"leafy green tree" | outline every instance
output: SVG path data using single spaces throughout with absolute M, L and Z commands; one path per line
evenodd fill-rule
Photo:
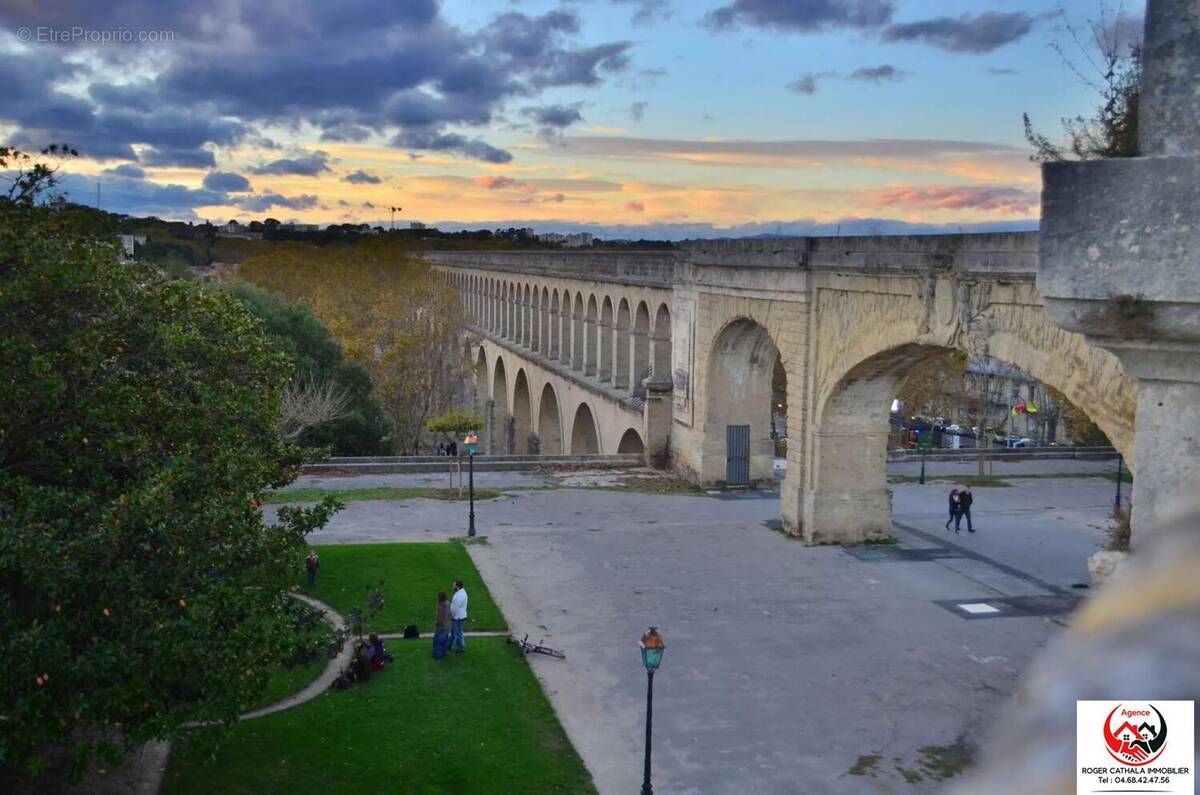
M 389 426 L 378 403 L 372 395 L 373 384 L 367 371 L 360 365 L 344 360 L 341 347 L 321 321 L 305 305 L 288 303 L 283 295 L 246 283 L 233 283 L 223 288 L 265 324 L 266 330 L 277 346 L 291 355 L 295 361 L 294 382 L 331 384 L 347 398 L 347 410 L 341 418 L 306 430 L 297 440 L 303 447 L 330 448 L 335 455 L 383 455 L 390 451 L 388 439 Z
M 147 264 L 119 264 L 117 241 L 78 233 L 59 209 L 30 202 L 0 201 L 0 660 L 0 777 L 41 772 L 47 757 L 67 753 L 79 773 L 97 751 L 107 758 L 147 739 L 177 737 L 188 721 L 213 721 L 227 728 L 265 686 L 271 668 L 288 649 L 291 632 L 282 597 L 304 566 L 305 534 L 323 525 L 337 505 L 332 499 L 309 509 L 285 508 L 266 526 L 260 505 L 265 492 L 295 479 L 301 451 L 280 441 L 275 430 L 280 391 L 292 376 L 293 362 L 273 345 L 262 324 L 229 295 L 166 278 Z

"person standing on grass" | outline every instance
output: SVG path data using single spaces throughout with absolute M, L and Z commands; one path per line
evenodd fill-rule
M 435 624 L 435 631 L 433 639 L 433 658 L 439 659 L 443 658 L 449 649 L 451 637 L 450 632 L 451 621 L 450 616 L 450 607 L 446 592 L 438 592 L 437 597 L 437 602 Z
M 944 529 L 949 530 L 951 522 L 955 522 L 957 531 L 957 523 L 959 516 L 960 503 L 959 490 L 956 487 L 949 492 L 948 509 L 949 516 Z
M 450 603 L 451 633 L 455 653 L 463 653 L 465 649 L 465 641 L 463 633 L 463 624 L 467 618 L 468 596 L 462 580 L 454 580 L 453 585 L 453 596 Z
M 317 575 L 319 569 L 320 563 L 319 557 L 315 551 L 311 551 L 306 561 L 306 568 L 309 586 L 315 586 Z
M 971 516 L 971 506 L 973 502 L 973 496 L 969 485 L 965 485 L 959 495 L 959 501 L 960 505 L 959 514 L 959 521 L 956 521 L 956 532 L 960 520 L 965 517 L 968 525 L 968 532 L 974 533 Z

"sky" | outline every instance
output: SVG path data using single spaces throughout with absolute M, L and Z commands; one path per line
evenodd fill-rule
M 1041 176 L 1023 136 L 1022 113 L 1029 112 L 1039 130 L 1056 134 L 1060 118 L 1091 114 L 1099 98 L 1063 60 L 1090 74 L 1085 54 L 1072 41 L 1101 16 L 1127 42 L 1139 35 L 1144 3 L 1137 0 L 772 0 L 243 0 L 109 0 L 0 0 L 1 141 L 34 151 L 54 141 L 69 142 L 82 156 L 64 165 L 62 187 L 73 201 L 100 205 L 110 211 L 183 220 L 265 219 L 383 224 L 418 221 L 448 229 L 508 226 L 650 238 L 1037 228 Z

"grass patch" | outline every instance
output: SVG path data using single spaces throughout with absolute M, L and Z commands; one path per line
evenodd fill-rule
M 184 746 L 173 751 L 162 789 L 165 795 L 288 793 L 292 795 L 336 795 L 369 792 L 400 792 L 422 795 L 441 793 L 596 793 L 590 778 L 523 657 L 501 638 L 470 638 L 466 655 L 433 660 L 428 643 L 389 642 L 396 663 L 366 682 L 345 691 L 328 691 L 310 702 L 281 713 L 240 723 L 213 758 L 199 756 Z
M 948 483 L 961 485 L 965 484 L 975 488 L 1008 487 L 1012 485 L 1008 480 L 1019 476 L 1010 475 L 998 476 L 968 477 L 931 476 L 926 475 L 926 484 L 937 483 Z M 888 483 L 920 483 L 919 476 L 896 475 L 888 478 Z
M 973 764 L 974 752 L 964 737 L 959 737 L 954 744 L 946 746 L 924 746 L 918 749 L 920 755 L 919 764 L 926 774 L 936 781 L 947 779 L 961 774 Z
M 263 502 L 267 504 L 274 504 L 308 502 L 317 502 L 327 496 L 332 496 L 343 502 L 389 500 L 430 499 L 453 501 L 467 501 L 469 497 L 468 489 L 464 489 L 460 498 L 458 489 L 419 487 L 404 488 L 398 487 L 374 487 L 361 489 L 338 489 L 306 488 L 286 489 L 268 493 Z M 475 488 L 475 501 L 491 500 L 501 496 L 503 492 L 496 490 Z
M 246 711 L 251 711 L 271 705 L 301 691 L 319 677 L 329 663 L 328 659 L 322 658 L 295 666 L 290 669 L 280 668 L 273 672 L 266 688 L 261 695 Z
M 408 624 L 415 624 L 423 632 L 432 632 L 435 616 L 437 592 L 451 593 L 451 581 L 462 579 L 469 595 L 467 630 L 504 630 L 505 622 L 463 545 L 458 543 L 434 542 L 429 543 L 354 544 L 321 546 L 316 548 L 321 560 L 318 582 L 314 588 L 303 582 L 302 592 L 323 601 L 345 617 L 352 607 L 363 607 L 368 589 L 382 579 L 386 605 L 370 624 L 371 632 L 401 632 Z
M 1082 473 L 1049 473 L 1009 474 L 979 477 L 957 477 L 942 475 L 926 475 L 926 482 L 949 483 L 966 483 L 974 487 L 1009 486 L 1013 484 L 1002 481 L 1017 479 L 1023 480 L 1032 479 L 1100 479 L 1116 482 L 1117 478 L 1115 473 L 1101 472 L 1086 472 Z M 889 483 L 919 483 L 919 476 L 904 475 L 888 476 Z M 1121 476 L 1122 483 L 1132 483 L 1132 477 L 1124 470 Z
M 880 755 L 874 754 L 860 756 L 854 764 L 849 768 L 848 772 L 850 775 L 875 777 L 878 765 L 882 758 Z

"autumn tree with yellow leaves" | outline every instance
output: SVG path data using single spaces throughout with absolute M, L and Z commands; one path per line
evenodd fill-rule
M 248 259 L 238 267 L 237 278 L 283 294 L 291 301 L 305 303 L 341 343 L 346 358 L 366 367 L 374 383 L 374 391 L 392 425 L 392 436 L 396 452 L 417 452 L 428 419 L 455 406 L 467 367 L 460 340 L 463 321 L 457 292 L 439 272 L 391 240 L 375 238 L 321 247 L 300 243 L 284 243 L 268 253 Z

